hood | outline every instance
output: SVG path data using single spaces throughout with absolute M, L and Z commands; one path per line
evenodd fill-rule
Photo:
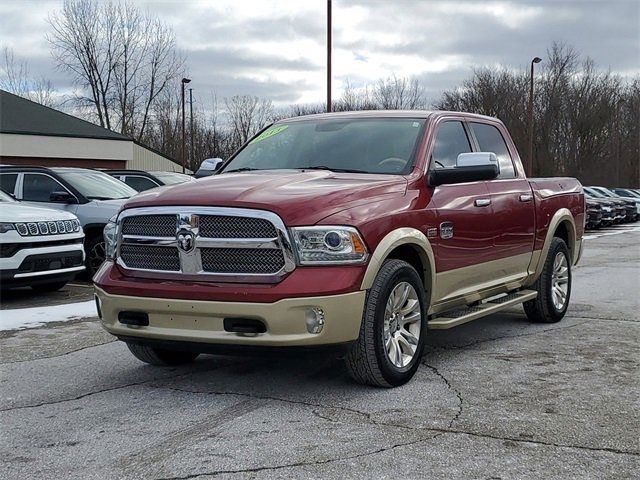
M 72 213 L 61 210 L 23 204 L 19 202 L 3 202 L 0 212 L 0 222 L 18 223 L 23 222 L 53 221 L 64 220 L 69 220 L 77 218 Z
M 215 175 L 192 182 L 151 190 L 135 196 L 127 201 L 125 208 L 149 206 L 208 206 L 250 208 L 268 210 L 278 214 L 288 226 L 311 225 L 328 216 L 348 208 L 390 195 L 400 196 L 406 193 L 407 180 L 401 175 L 387 175 L 336 173 L 328 171 L 277 170 Z

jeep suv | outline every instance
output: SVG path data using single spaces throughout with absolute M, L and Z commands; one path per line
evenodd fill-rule
M 95 273 L 105 258 L 105 250 L 102 230 L 112 216 L 116 215 L 126 199 L 138 193 L 125 184 L 102 172 L 88 169 L 59 167 L 53 168 L 18 166 L 0 166 L 0 188 L 24 203 L 67 211 L 77 216 L 80 221 L 85 234 L 85 245 L 87 271 L 91 276 Z

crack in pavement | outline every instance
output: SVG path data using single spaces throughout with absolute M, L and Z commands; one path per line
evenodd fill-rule
M 102 393 L 143 385 L 147 383 L 164 380 L 177 379 L 181 377 L 192 375 L 200 372 L 189 371 L 189 372 L 158 378 L 148 379 L 117 386 L 109 387 L 89 392 L 70 398 L 42 402 L 37 404 L 22 405 L 18 406 L 3 408 L 0 409 L 0 413 L 36 408 L 70 402 L 76 401 L 84 398 Z M 205 371 L 212 371 L 229 366 L 227 365 L 220 365 L 215 367 L 209 368 Z
M 437 432 L 437 434 L 407 442 L 404 442 L 381 448 L 375 450 L 347 456 L 330 458 L 322 460 L 308 461 L 303 461 L 286 464 L 231 470 L 217 470 L 213 471 L 196 473 L 183 476 L 161 477 L 156 478 L 155 480 L 188 480 L 200 477 L 208 477 L 229 474 L 256 473 L 263 471 L 271 471 L 290 468 L 309 466 L 324 465 L 341 461 L 351 460 L 365 457 L 393 450 L 397 448 L 414 445 L 423 442 L 432 440 L 443 434 Z
M 93 348 L 112 343 L 116 342 L 119 340 L 116 338 L 105 342 L 87 346 L 83 347 L 63 353 L 54 355 L 40 357 L 31 359 L 6 362 L 0 362 L 0 365 L 7 365 L 24 363 L 60 357 L 81 351 L 88 349 Z
M 424 361 L 422 361 L 421 364 L 428 368 L 444 381 L 450 391 L 451 390 L 455 394 L 458 400 L 458 410 L 456 414 L 452 417 L 447 428 L 451 429 L 453 425 L 460 417 L 463 411 L 463 399 L 460 391 L 452 385 L 452 384 L 436 367 L 428 364 Z

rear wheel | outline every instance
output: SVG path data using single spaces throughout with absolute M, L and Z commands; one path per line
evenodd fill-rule
M 552 240 L 549 250 L 541 275 L 531 288 L 538 291 L 538 296 L 533 300 L 528 301 L 523 304 L 526 315 L 531 321 L 545 323 L 554 323 L 560 321 L 564 316 L 569 305 L 571 290 L 571 267 L 570 254 L 567 246 L 562 239 L 556 237 Z
M 427 330 L 424 286 L 416 270 L 409 263 L 399 260 L 386 260 L 368 293 L 358 340 L 352 345 L 345 360 L 347 368 L 353 379 L 362 384 L 384 387 L 390 387 L 402 385 L 411 379 L 419 367 Z
M 196 359 L 199 354 L 196 352 L 168 350 L 127 342 L 127 346 L 134 356 L 143 362 L 157 366 L 169 366 L 189 363 Z

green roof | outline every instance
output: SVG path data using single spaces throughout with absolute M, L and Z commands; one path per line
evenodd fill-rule
M 65 113 L 15 95 L 0 89 L 0 133 L 53 136 L 76 137 L 115 140 L 133 140 L 127 136 L 107 129 Z

